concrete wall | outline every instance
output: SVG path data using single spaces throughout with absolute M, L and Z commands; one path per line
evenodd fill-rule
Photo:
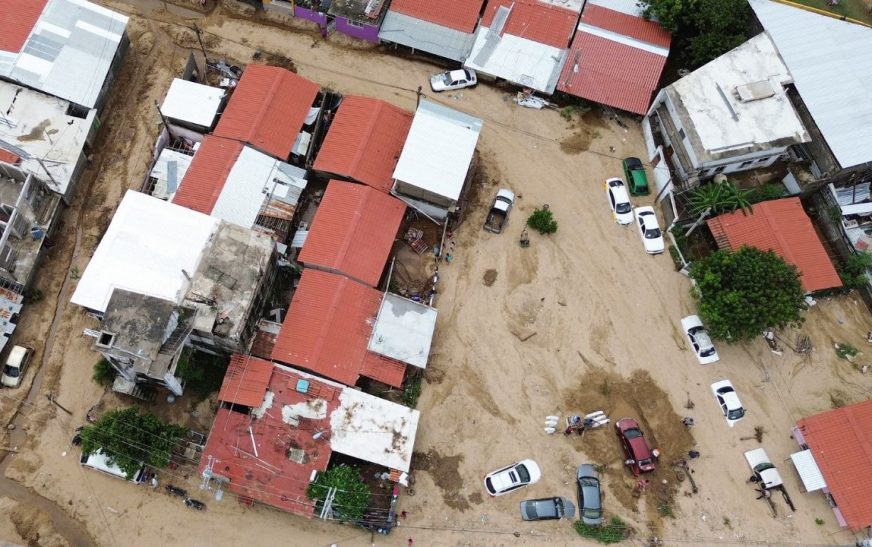
M 293 14 L 295 17 L 314 22 L 323 27 L 327 27 L 327 14 L 295 5 Z
M 361 25 L 355 24 L 342 17 L 335 17 L 336 30 L 340 33 L 377 44 L 379 42 L 378 38 L 379 26 L 375 25 Z

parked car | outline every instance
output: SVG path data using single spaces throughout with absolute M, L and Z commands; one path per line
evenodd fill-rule
M 541 470 L 535 461 L 527 459 L 522 461 L 497 470 L 490 473 L 485 477 L 484 482 L 486 489 L 491 496 L 499 496 L 508 493 L 535 483 L 539 481 L 541 477 Z
M 632 195 L 647 195 L 649 191 L 647 176 L 642 162 L 637 157 L 629 157 L 623 160 L 622 164 L 625 178 L 629 187 L 629 190 Z
M 572 519 L 575 514 L 575 506 L 568 500 L 561 497 L 552 497 L 520 501 L 520 510 L 523 521 L 553 520 L 563 518 Z
M 729 380 L 724 380 L 711 384 L 711 389 L 729 426 L 732 427 L 745 416 L 745 410 L 741 403 L 733 386 Z
M 501 233 L 507 222 L 514 203 L 515 195 L 511 190 L 502 187 L 497 193 L 495 197 L 490 211 L 487 217 L 484 225 L 484 229 L 495 233 Z
M 475 86 L 477 83 L 477 76 L 475 71 L 467 69 L 460 69 L 456 70 L 448 71 L 439 74 L 433 75 L 430 80 L 430 84 L 433 91 L 437 92 L 460 89 Z
M 767 489 L 782 485 L 783 482 L 778 471 L 771 462 L 764 448 L 758 448 L 744 452 L 744 456 L 753 473 L 753 481 L 761 484 L 763 488 Z
M 577 470 L 576 476 L 577 480 L 578 500 L 580 516 L 583 523 L 589 525 L 598 526 L 602 524 L 602 499 L 599 475 L 593 464 L 582 464 Z
M 648 254 L 658 254 L 664 252 L 665 246 L 663 236 L 653 207 L 649 206 L 635 208 L 634 212 L 641 239 L 645 249 Z
M 0 384 L 7 387 L 14 388 L 19 386 L 30 362 L 33 352 L 32 348 L 16 345 L 10 351 L 0 377 Z
M 632 223 L 633 218 L 631 201 L 624 182 L 619 178 L 608 178 L 605 183 L 605 187 L 609 204 L 614 218 L 618 224 L 625 225 Z
M 704 365 L 713 363 L 719 361 L 719 356 L 708 333 L 705 329 L 701 320 L 697 315 L 691 315 L 681 319 L 682 329 L 685 333 L 699 363 Z
M 650 449 L 638 424 L 633 418 L 624 418 L 617 421 L 615 425 L 617 435 L 620 441 L 627 459 L 625 463 L 637 477 L 641 473 L 651 472 L 655 470 L 655 465 L 656 453 Z

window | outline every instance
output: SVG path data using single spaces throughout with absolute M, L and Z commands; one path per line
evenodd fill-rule
M 678 132 L 679 135 L 682 140 L 683 140 L 687 137 L 683 128 L 680 128 Z
M 347 26 L 354 28 L 363 28 L 364 24 L 360 22 L 348 19 L 346 22 Z
M 753 161 L 745 161 L 747 162 L 743 162 L 740 166 L 740 169 L 743 169 L 753 164 L 755 162 Z
M 66 115 L 82 119 L 86 119 L 90 111 L 88 108 L 71 103 L 67 107 Z

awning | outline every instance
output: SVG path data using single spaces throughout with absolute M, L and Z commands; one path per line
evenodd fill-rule
M 810 450 L 804 450 L 790 455 L 791 459 L 802 481 L 804 487 L 807 492 L 811 492 L 819 490 L 827 486 Z

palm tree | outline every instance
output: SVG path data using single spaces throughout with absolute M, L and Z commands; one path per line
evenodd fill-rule
M 708 211 L 712 214 L 716 214 L 741 210 L 746 214 L 752 210 L 752 204 L 750 200 L 751 191 L 738 188 L 733 182 L 726 181 L 721 183 L 710 183 L 695 189 L 690 193 L 687 204 L 687 208 L 692 215 L 698 215 Z

